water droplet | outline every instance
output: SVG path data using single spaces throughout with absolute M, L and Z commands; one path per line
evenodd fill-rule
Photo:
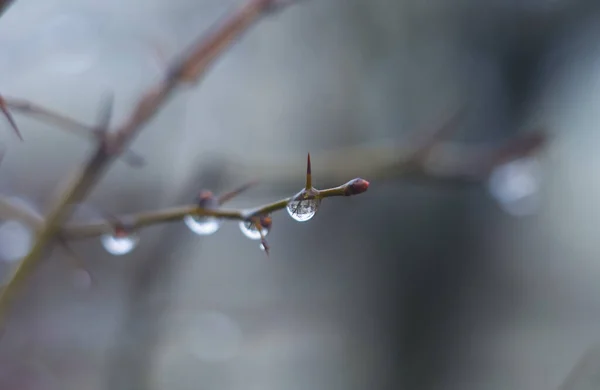
M 196 234 L 201 235 L 210 235 L 218 231 L 221 226 L 222 222 L 221 220 L 214 217 L 201 217 L 189 215 L 186 215 L 183 219 L 184 222 L 189 229 Z
M 301 192 L 293 198 L 288 204 L 286 208 L 290 216 L 295 220 L 301 222 L 307 221 L 313 218 L 317 211 L 320 205 L 321 201 L 319 198 L 311 197 L 313 198 L 304 199 L 304 192 Z
M 135 234 L 131 234 L 126 236 L 118 236 L 106 234 L 101 237 L 101 241 L 106 251 L 113 255 L 124 255 L 132 251 L 137 245 L 139 241 L 139 237 Z
M 239 228 L 246 237 L 253 240 L 261 240 L 261 233 L 253 222 L 249 221 L 241 221 L 239 224 Z M 267 236 L 269 232 L 269 228 L 262 226 L 262 232 L 263 236 Z
M 259 245 L 260 250 L 264 251 L 266 250 L 265 245 L 261 242 Z
M 521 216 L 534 214 L 537 210 L 539 202 L 539 189 L 541 182 L 541 167 L 538 160 L 533 157 L 526 157 L 508 162 L 497 167 L 493 170 L 489 178 L 488 185 L 488 189 L 490 193 L 498 202 L 504 211 L 512 215 Z
M 33 245 L 33 233 L 28 227 L 20 222 L 12 220 L 9 220 L 0 225 L 0 257 L 7 262 L 16 262 L 22 259 L 26 255 Z

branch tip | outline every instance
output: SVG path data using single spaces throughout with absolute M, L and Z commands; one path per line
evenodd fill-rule
M 345 184 L 344 195 L 347 196 L 357 195 L 366 192 L 368 189 L 370 184 L 368 181 L 361 178 L 356 178 Z

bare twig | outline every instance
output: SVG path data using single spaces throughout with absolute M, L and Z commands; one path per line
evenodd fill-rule
M 121 217 L 128 221 L 127 225 L 128 229 L 135 230 L 160 223 L 175 222 L 182 220 L 185 216 L 190 215 L 200 217 L 214 217 L 227 220 L 250 221 L 254 218 L 266 215 L 284 209 L 293 198 L 289 197 L 257 207 L 248 209 L 232 209 L 200 207 L 196 204 L 139 213 Z M 115 220 L 103 220 L 86 224 L 71 224 L 64 227 L 60 237 L 70 240 L 80 239 L 98 236 L 104 234 L 112 234 L 115 229 Z M 367 190 L 369 183 L 364 179 L 356 178 L 341 186 L 322 190 L 316 190 L 319 198 L 323 199 L 331 197 L 348 196 L 356 195 Z
M 538 153 L 548 141 L 545 132 L 538 130 L 508 140 L 502 145 L 464 145 L 453 142 L 442 142 L 441 138 L 426 154 L 416 153 L 413 146 L 400 146 L 390 143 L 385 146 L 358 145 L 350 147 L 311 153 L 312 159 L 319 164 L 319 184 L 332 185 L 346 178 L 354 176 L 367 177 L 372 181 L 393 180 L 400 179 L 438 185 L 478 184 L 486 180 L 492 170 L 505 162 Z M 286 191 L 297 187 L 297 183 L 292 173 L 297 170 L 294 156 L 268 163 L 246 161 L 240 165 L 237 158 L 232 156 L 227 161 L 229 180 L 235 182 L 247 177 L 261 175 L 261 183 L 268 187 Z
M 90 140 L 97 141 L 99 135 L 98 126 L 93 126 L 82 123 L 70 117 L 55 112 L 51 110 L 31 102 L 25 100 L 6 97 L 4 101 L 8 109 L 42 121 L 46 123 L 54 124 L 61 129 L 77 136 Z M 144 159 L 137 153 L 128 148 L 121 157 L 130 165 L 135 166 L 140 166 L 144 164 Z
M 79 171 L 46 217 L 43 229 L 38 233 L 37 240 L 28 254 L 22 261 L 6 287 L 0 294 L 0 320 L 4 319 L 9 304 L 13 296 L 37 265 L 45 249 L 62 231 L 62 226 L 71 213 L 72 205 L 81 201 L 89 192 L 104 173 L 112 161 L 124 150 L 140 131 L 157 113 L 172 95 L 179 84 L 183 82 L 197 82 L 213 61 L 267 11 L 280 3 L 274 0 L 249 0 L 236 11 L 220 26 L 207 36 L 198 40 L 187 53 L 182 56 L 181 60 L 176 62 L 162 81 L 142 96 L 128 120 L 113 133 L 108 133 L 104 142 L 100 143 L 95 151 Z
M 0 99 L 0 110 L 6 118 L 13 130 L 22 142 L 23 138 L 19 129 L 17 126 L 15 121 L 8 109 L 6 102 L 1 96 Z

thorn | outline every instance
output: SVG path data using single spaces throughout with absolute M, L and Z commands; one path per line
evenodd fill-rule
M 270 230 L 272 225 L 272 218 L 268 215 L 264 215 L 259 217 L 254 217 L 251 219 L 251 223 L 254 224 L 260 235 L 261 243 L 261 249 L 263 249 L 268 257 L 270 248 L 266 240 L 265 235 L 265 229 Z
M 12 128 L 21 141 L 23 141 L 24 140 L 19 129 L 18 128 L 15 121 L 10 113 L 6 104 L 6 102 L 3 97 L 0 96 L 0 109 L 3 113 Z
M 270 215 L 265 217 L 255 218 L 253 222 L 259 232 L 261 238 L 261 242 L 262 248 L 265 252 L 267 256 L 268 258 L 269 256 L 269 246 L 266 240 L 263 228 L 263 226 L 268 229 L 270 228 L 271 224 L 271 219 Z
M 3 145 L 0 149 L 0 165 L 4 159 L 6 154 L 6 150 Z
M 258 184 L 258 180 L 253 180 L 233 190 L 223 194 L 218 198 L 218 204 L 221 205 L 230 200 L 234 197 L 254 186 Z
M 415 163 L 422 164 L 430 155 L 433 150 L 439 143 L 455 134 L 460 128 L 459 126 L 466 116 L 467 110 L 465 106 L 462 106 L 457 109 L 447 118 L 432 131 L 428 131 L 422 139 L 414 144 L 414 150 L 408 161 Z
M 307 162 L 306 181 L 305 190 L 310 190 L 312 187 L 312 183 L 311 164 L 310 153 L 308 153 Z
M 262 248 L 267 256 L 268 257 L 270 257 L 270 248 L 266 240 L 265 239 L 261 239 L 261 242 Z
M 98 118 L 98 124 L 97 128 L 99 133 L 102 134 L 106 133 L 108 131 L 113 112 L 114 102 L 114 93 L 108 93 L 103 97 L 103 101 L 100 107 Z

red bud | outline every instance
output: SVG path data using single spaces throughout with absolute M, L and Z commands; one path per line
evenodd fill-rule
M 370 183 L 367 181 L 361 178 L 355 178 L 345 184 L 345 190 L 344 192 L 345 196 L 350 196 L 360 194 L 367 191 L 368 188 Z

